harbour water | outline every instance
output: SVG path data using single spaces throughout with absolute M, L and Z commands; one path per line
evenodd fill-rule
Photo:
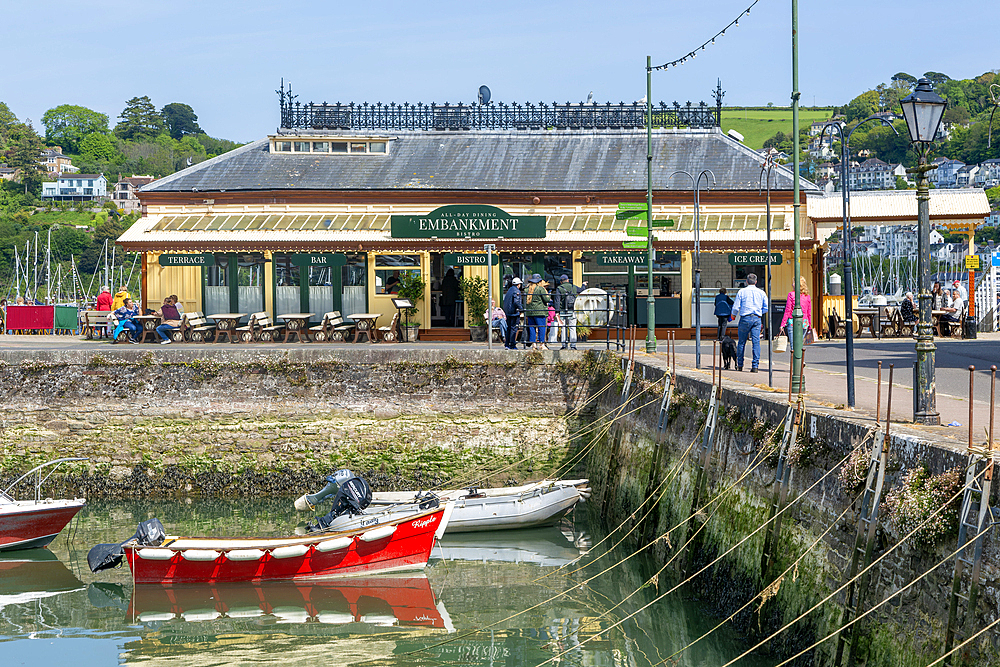
M 283 535 L 305 518 L 293 511 L 291 498 L 274 500 L 189 500 L 93 503 L 45 550 L 12 552 L 0 557 L 0 664 L 93 667 L 112 665 L 247 665 L 251 664 L 422 665 L 538 665 L 553 657 L 561 665 L 722 665 L 746 647 L 725 627 L 678 656 L 669 656 L 713 627 L 718 620 L 703 614 L 699 604 L 679 594 L 668 596 L 627 621 L 621 621 L 663 592 L 650 580 L 651 565 L 638 556 L 585 584 L 587 579 L 629 555 L 624 548 L 609 552 L 594 546 L 599 529 L 589 524 L 583 508 L 554 528 L 445 535 L 423 573 L 318 582 L 168 587 L 132 584 L 127 567 L 91 574 L 85 557 L 92 544 L 126 540 L 140 521 L 157 515 L 171 534 Z M 603 555 L 587 568 L 571 563 L 591 549 L 583 564 Z M 740 665 L 765 665 L 772 661 L 748 659 Z

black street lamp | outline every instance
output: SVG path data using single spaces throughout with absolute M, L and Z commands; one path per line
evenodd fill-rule
M 855 360 L 853 340 L 853 237 L 851 232 L 849 170 L 850 151 L 849 144 L 853 132 L 870 121 L 879 121 L 898 134 L 892 124 L 879 115 L 872 115 L 856 125 L 845 134 L 843 126 L 837 123 L 829 123 L 824 126 L 819 136 L 821 147 L 823 137 L 829 128 L 832 143 L 834 129 L 841 135 L 841 185 L 842 197 L 843 237 L 842 242 L 844 258 L 846 362 L 847 388 L 847 404 L 849 408 L 855 408 Z
M 933 90 L 930 80 L 921 77 L 914 91 L 900 102 L 911 140 L 918 155 L 918 166 L 907 173 L 917 174 L 918 244 L 919 313 L 916 349 L 917 358 L 916 403 L 914 421 L 919 424 L 940 425 L 940 416 L 936 409 L 935 382 L 935 349 L 932 328 L 932 296 L 929 290 L 930 270 L 930 254 L 929 185 L 927 175 L 937 165 L 928 165 L 927 160 L 931 145 L 937 135 L 947 103 Z

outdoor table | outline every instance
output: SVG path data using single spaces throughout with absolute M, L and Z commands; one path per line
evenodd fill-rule
M 858 317 L 858 329 L 857 331 L 859 338 L 866 328 L 869 330 L 873 337 L 879 337 L 876 328 L 876 319 L 879 314 L 878 308 L 854 308 L 852 313 Z
M 942 309 L 938 310 L 932 310 L 932 327 L 933 329 L 939 337 L 947 337 L 948 334 L 942 331 L 941 327 L 944 323 L 943 318 L 951 314 L 950 312 Z
M 207 316 L 216 322 L 216 334 L 214 342 L 219 342 L 220 336 L 226 335 L 231 343 L 238 342 L 238 340 L 234 340 L 233 335 L 241 319 L 246 316 L 246 313 L 220 313 Z
M 157 336 L 155 330 L 161 321 L 160 315 L 140 315 L 133 318 L 141 327 L 141 336 L 138 342 L 145 343 L 147 335 L 152 337 L 155 343 Z
M 285 337 L 283 342 L 289 342 L 290 336 L 295 335 L 298 342 L 311 342 L 309 335 L 308 322 L 316 313 L 292 313 L 288 314 L 279 315 L 278 318 L 284 320 L 286 324 L 285 329 Z
M 382 315 L 377 313 L 357 313 L 349 315 L 349 319 L 356 321 L 356 328 L 353 342 L 358 343 L 361 335 L 367 336 L 369 342 L 375 342 L 374 333 L 376 330 L 376 321 Z

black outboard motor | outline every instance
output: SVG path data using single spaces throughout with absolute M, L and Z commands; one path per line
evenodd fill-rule
M 161 522 L 156 517 L 142 522 L 138 526 L 135 534 L 123 542 L 108 544 L 98 544 L 89 551 L 87 558 L 89 567 L 94 573 L 120 565 L 124 557 L 123 545 L 135 540 L 139 546 L 159 546 L 167 535 Z
M 328 528 L 335 518 L 348 512 L 352 515 L 362 514 L 365 509 L 372 503 L 372 493 L 369 484 L 362 478 L 355 476 L 351 470 L 341 469 L 326 478 L 328 483 L 322 490 L 315 494 L 302 496 L 295 501 L 295 509 L 302 511 L 310 511 L 315 509 L 317 505 L 327 498 L 333 496 L 332 507 L 329 513 L 320 517 L 316 517 L 316 523 L 308 525 L 308 530 L 312 532 Z

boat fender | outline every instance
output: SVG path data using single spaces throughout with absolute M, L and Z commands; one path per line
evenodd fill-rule
M 441 522 L 435 532 L 435 539 L 440 540 L 444 534 L 447 528 L 447 526 L 450 520 L 455 507 L 455 501 L 451 501 L 445 504 L 445 509 L 442 516 Z
M 172 620 L 175 618 L 175 614 L 168 612 L 141 612 L 138 617 L 138 621 L 145 623 L 164 622 Z
M 182 551 L 182 556 L 189 561 L 204 561 L 204 562 L 216 560 L 220 555 L 220 551 L 205 549 L 189 549 Z
M 396 525 L 389 525 L 373 529 L 361 534 L 359 539 L 365 542 L 373 542 L 390 537 L 396 530 Z
M 137 550 L 139 557 L 145 560 L 170 560 L 176 552 L 169 549 L 146 548 Z
M 309 549 L 308 545 L 291 545 L 293 546 L 277 547 L 271 551 L 271 555 L 273 558 L 280 559 L 303 556 L 307 553 Z
M 229 551 L 226 554 L 227 558 L 232 561 L 253 561 L 260 560 L 265 555 L 264 551 L 257 549 L 238 549 Z
M 316 550 L 323 553 L 343 550 L 349 548 L 353 543 L 353 539 L 348 537 L 342 537 L 336 539 L 328 540 L 321 542 L 316 545 Z

